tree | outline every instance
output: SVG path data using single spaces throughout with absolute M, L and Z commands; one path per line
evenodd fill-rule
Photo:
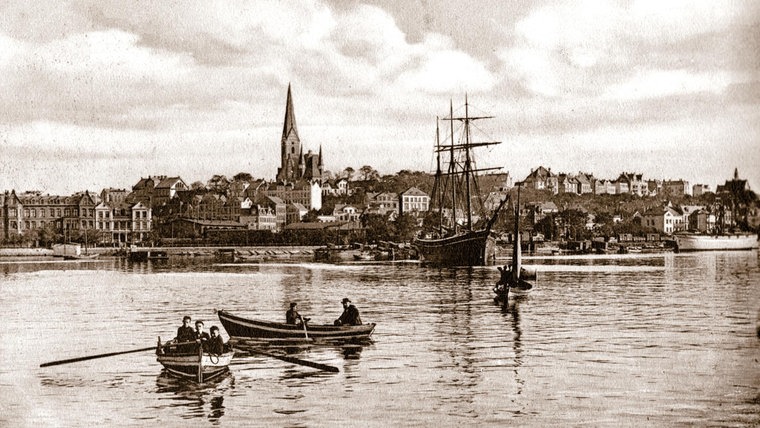
M 192 191 L 193 190 L 197 191 L 200 190 L 206 190 L 206 188 L 205 184 L 200 181 L 196 181 L 192 183 L 190 187 Z
M 230 185 L 230 181 L 223 175 L 215 175 L 207 182 L 207 188 L 211 191 L 218 193 L 226 193 Z
M 43 228 L 39 230 L 38 235 L 40 245 L 45 247 L 49 247 L 53 244 L 62 240 L 62 234 L 58 233 L 58 232 L 54 224 L 50 223 Z
M 387 221 L 383 215 L 377 214 L 364 214 L 360 219 L 364 228 L 365 228 L 366 238 L 368 242 L 375 242 L 392 240 L 395 234 L 395 224 Z
M 348 180 L 351 181 L 353 177 L 353 175 L 355 171 L 352 167 L 348 166 L 350 167 L 346 167 L 343 172 L 343 176 Z
M 318 211 L 314 209 L 310 209 L 303 217 L 300 222 L 318 222 L 319 211 L 318 213 Z
M 253 176 L 249 173 L 243 172 L 241 172 L 233 176 L 233 180 L 239 182 L 250 182 L 254 181 L 254 180 Z
M 362 179 L 365 181 L 373 180 L 377 180 L 379 176 L 379 173 L 372 167 L 368 165 L 365 165 L 361 167 L 359 171 L 361 174 Z
M 416 233 L 418 228 L 417 223 L 417 219 L 412 215 L 408 213 L 404 213 L 396 218 L 395 225 L 395 240 L 399 242 L 404 242 L 411 241 L 414 237 Z

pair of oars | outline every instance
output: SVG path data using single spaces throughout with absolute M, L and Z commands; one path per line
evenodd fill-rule
M 67 359 L 49 362 L 41 364 L 40 367 L 46 367 L 71 363 L 114 356 L 155 350 L 157 346 L 142 348 L 123 351 L 106 353 Z M 297 358 L 278 355 L 256 350 L 248 350 L 248 352 L 265 356 L 287 362 L 292 364 L 301 365 L 325 371 L 337 373 L 340 370 L 336 367 Z M 192 342 L 171 343 L 170 346 L 179 346 L 193 344 L 197 342 L 191 341 Z

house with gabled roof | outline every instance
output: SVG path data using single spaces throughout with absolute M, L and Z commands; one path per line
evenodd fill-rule
M 309 211 L 305 206 L 299 203 L 292 203 L 286 205 L 286 212 L 287 224 L 291 224 L 293 223 L 300 222 L 303 218 Z
M 582 173 L 584 172 L 580 172 L 575 178 L 578 184 L 577 193 L 582 195 L 583 194 L 589 194 L 593 193 L 594 189 L 593 183 L 594 185 L 595 180 L 592 174 Z
M 430 202 L 430 197 L 424 192 L 416 187 L 413 186 L 404 191 L 399 194 L 399 207 L 400 214 L 409 213 L 415 213 L 426 212 L 429 210 Z
M 646 211 L 642 216 L 642 225 L 646 227 L 652 227 L 661 233 L 670 234 L 683 229 L 683 214 L 674 207 L 667 205 L 668 206 L 653 208 Z
M 522 184 L 526 187 L 538 190 L 548 190 L 555 194 L 559 193 L 558 182 L 558 177 L 551 172 L 551 168 L 545 168 L 540 166 L 534 170 L 532 169 L 530 174 L 523 180 Z

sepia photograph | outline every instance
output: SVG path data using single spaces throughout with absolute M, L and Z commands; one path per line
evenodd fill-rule
M 4 324 L 0 341 L 0 427 L 125 426 L 439 427 L 568 426 L 760 426 L 760 3 L 752 0 L 176 0 L 5 0 L 0 3 L 0 285 Z

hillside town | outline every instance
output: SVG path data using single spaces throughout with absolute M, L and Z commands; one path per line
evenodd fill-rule
M 280 165 L 273 179 L 254 178 L 251 174 L 242 172 L 231 178 L 216 174 L 206 182 L 188 183 L 179 176 L 157 175 L 139 178 L 131 189 L 105 188 L 98 193 L 84 191 L 69 195 L 49 195 L 41 191 L 5 190 L 0 196 L 0 244 L 7 246 L 48 246 L 58 242 L 87 242 L 91 245 L 115 247 L 159 245 L 248 244 L 314 244 L 411 240 L 430 211 L 433 176 L 424 172 L 403 170 L 393 175 L 381 176 L 372 166 L 366 165 L 357 170 L 350 167 L 336 174 L 326 171 L 322 148 L 305 151 L 297 129 L 293 99 L 289 85 L 280 148 Z M 480 197 L 491 210 L 509 193 L 519 188 L 523 194 L 520 209 L 529 240 L 660 240 L 679 231 L 709 232 L 731 226 L 757 230 L 758 225 L 757 197 L 736 170 L 731 179 L 713 189 L 708 185 L 646 177 L 641 173 L 622 172 L 615 178 L 599 178 L 590 173 L 553 172 L 551 168 L 537 165 L 524 179 L 516 180 L 508 173 L 484 175 Z

